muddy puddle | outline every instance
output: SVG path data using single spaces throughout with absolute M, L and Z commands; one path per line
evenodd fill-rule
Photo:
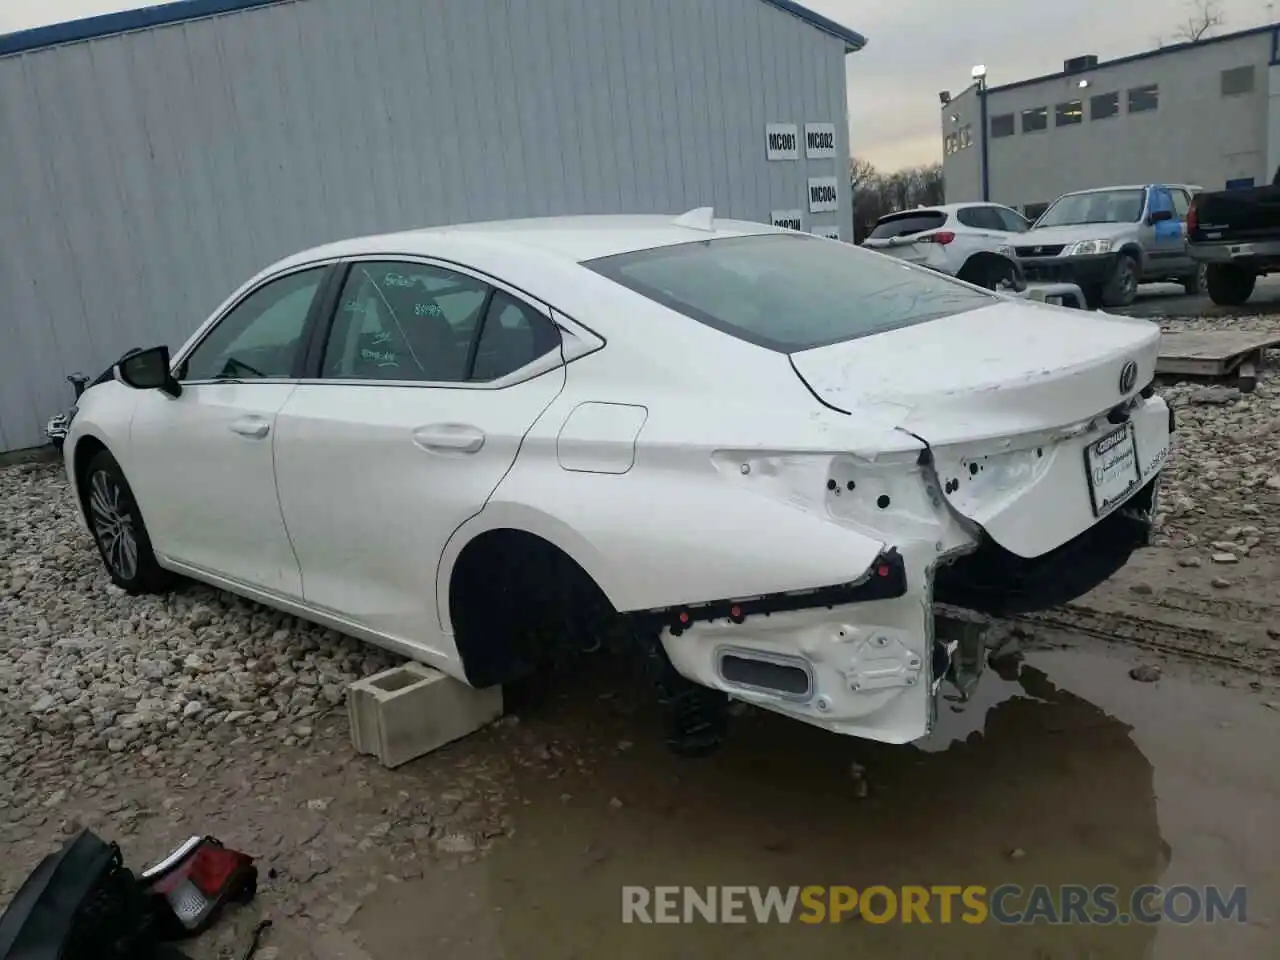
M 1010 957 L 1023 958 L 1258 957 L 1271 955 L 1277 941 L 1277 798 L 1280 794 L 1280 715 L 1253 697 L 1200 677 L 1170 675 L 1153 685 L 1128 679 L 1133 658 L 1076 645 L 1030 652 L 1020 671 L 986 675 L 972 702 L 943 706 L 938 729 L 929 740 L 905 748 L 844 739 L 760 712 L 738 718 L 725 750 L 708 760 L 683 761 L 664 752 L 639 686 L 623 677 L 584 698 L 556 698 L 521 712 L 521 735 L 536 738 L 553 763 L 513 771 L 505 788 L 512 830 L 480 858 L 372 892 L 347 925 L 371 956 L 529 960 L 581 958 L 773 958 Z M 1130 925 L 977 925 L 938 922 L 879 923 L 847 915 L 840 924 L 756 923 L 623 924 L 623 886 L 887 886 L 1114 885 L 1122 898 L 1137 885 L 1248 886 L 1247 923 Z

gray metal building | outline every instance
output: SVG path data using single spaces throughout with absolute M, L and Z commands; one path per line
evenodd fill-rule
M 720 216 L 782 222 L 837 236 L 851 229 L 845 60 L 866 38 L 788 0 L 186 0 L 0 37 L 0 452 L 42 444 L 44 421 L 72 400 L 65 375 L 76 370 L 96 374 L 128 347 L 182 342 L 233 287 L 276 258 L 344 236 L 471 220 L 578 213 L 671 212 L 712 204 Z
M 940 107 L 947 201 L 992 200 L 1035 214 L 1062 193 L 1077 189 L 1128 183 L 1165 182 L 1196 184 L 1212 190 L 1270 182 L 1280 161 L 1280 27 L 1279 23 L 1099 63 L 1094 57 L 1072 58 L 1060 73 L 981 89 L 976 83 Z

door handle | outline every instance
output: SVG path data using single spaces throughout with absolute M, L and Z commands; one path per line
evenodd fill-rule
M 266 437 L 270 430 L 270 422 L 260 417 L 248 416 L 232 422 L 229 427 L 231 431 L 246 438 L 259 439 Z
M 428 425 L 417 428 L 412 432 L 415 445 L 428 452 L 449 454 L 472 454 L 481 450 L 485 442 L 485 434 L 477 428 L 469 425 L 445 423 Z

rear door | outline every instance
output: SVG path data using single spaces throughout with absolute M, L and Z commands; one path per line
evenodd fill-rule
M 959 224 L 967 229 L 957 233 L 957 244 L 961 245 L 966 256 L 979 251 L 993 252 L 1010 242 L 1011 233 L 997 207 L 990 205 L 974 205 L 959 209 L 954 215 Z
M 428 652 L 452 654 L 442 636 L 435 587 L 438 562 L 446 542 L 461 524 L 480 511 L 513 463 L 526 432 L 565 385 L 560 333 L 547 308 L 463 268 L 426 260 L 359 260 L 349 265 L 315 375 L 299 385 L 279 414 L 275 455 L 281 509 L 300 563 L 305 601 L 336 616 Z

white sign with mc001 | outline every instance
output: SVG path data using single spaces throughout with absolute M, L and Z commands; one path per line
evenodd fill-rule
M 797 125 L 793 123 L 768 123 L 766 127 L 767 159 L 771 161 L 799 160 L 798 142 L 799 138 Z

